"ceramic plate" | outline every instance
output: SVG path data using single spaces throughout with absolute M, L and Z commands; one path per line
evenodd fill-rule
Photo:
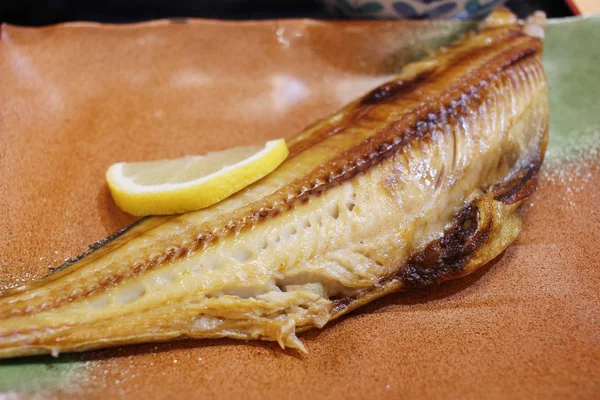
M 597 97 L 600 92 L 600 17 L 551 21 L 547 31 L 545 55 L 552 109 L 550 146 L 538 190 L 526 207 L 523 233 L 499 260 L 468 277 L 424 291 L 387 296 L 326 327 L 301 335 L 309 353 L 305 355 L 270 343 L 223 340 L 184 341 L 134 346 L 73 355 L 0 361 L 0 392 L 7 398 L 258 398 L 262 399 L 299 398 L 592 398 L 600 392 L 600 273 L 598 252 L 600 232 L 600 109 Z M 120 26 L 77 23 L 41 28 L 0 27 L 0 66 L 0 285 L 5 288 L 40 277 L 95 241 L 134 221 L 114 206 L 104 181 L 104 172 L 111 163 L 196 154 L 288 136 L 394 75 L 404 63 L 448 42 L 471 26 L 465 22 L 319 22 L 308 20 L 233 22 L 193 20 L 182 23 L 163 21 Z

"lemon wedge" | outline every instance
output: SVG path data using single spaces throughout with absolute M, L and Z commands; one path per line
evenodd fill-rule
M 197 210 L 215 204 L 265 176 L 278 167 L 288 157 L 288 149 L 284 139 L 280 139 L 267 142 L 260 146 L 239 147 L 200 156 L 187 156 L 183 158 L 143 162 L 125 162 L 114 164 L 107 170 L 106 179 L 116 204 L 123 210 L 136 216 L 177 214 Z

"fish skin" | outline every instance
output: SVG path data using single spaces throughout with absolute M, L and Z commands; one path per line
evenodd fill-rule
M 107 240 L 46 278 L 5 292 L 0 297 L 0 358 L 86 350 L 137 343 L 189 338 L 230 338 L 274 340 L 283 346 L 306 350 L 294 333 L 317 327 L 385 294 L 434 284 L 468 274 L 498 256 L 517 237 L 522 223 L 516 209 L 533 191 L 546 146 L 548 127 L 548 105 L 545 79 L 541 63 L 542 41 L 524 32 L 540 32 L 543 17 L 519 26 L 513 15 L 503 10 L 492 13 L 479 30 L 423 61 L 407 65 L 396 79 L 374 90 L 289 140 L 290 157 L 275 172 L 226 200 L 207 209 L 181 215 L 146 218 Z

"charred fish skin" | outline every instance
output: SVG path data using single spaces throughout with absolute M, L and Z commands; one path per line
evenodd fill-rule
M 0 358 L 85 350 L 136 343 L 164 341 L 181 338 L 232 338 L 274 340 L 285 346 L 306 350 L 294 333 L 319 326 L 385 294 L 433 284 L 466 275 L 496 257 L 519 235 L 521 222 L 516 209 L 533 192 L 547 142 L 548 110 L 545 79 L 541 63 L 543 17 L 539 15 L 521 26 L 509 12 L 497 11 L 485 21 L 481 29 L 424 61 L 407 65 L 396 79 L 378 88 L 289 140 L 290 156 L 274 173 L 213 207 L 184 215 L 146 218 L 74 262 L 43 279 L 6 292 L 0 296 Z

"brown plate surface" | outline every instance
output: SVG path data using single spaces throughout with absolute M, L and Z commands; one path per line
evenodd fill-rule
M 104 181 L 104 172 L 111 163 L 183 156 L 286 137 L 389 78 L 403 63 L 453 39 L 468 24 L 445 22 L 359 22 L 335 23 L 296 20 L 236 23 L 215 21 L 157 22 L 120 26 L 73 24 L 42 28 L 1 27 L 0 48 L 0 287 L 8 287 L 39 277 L 99 239 L 135 220 L 115 207 Z M 3 361 L 0 365 L 0 392 L 18 396 L 109 398 L 324 398 L 590 398 L 600 395 L 600 245 L 600 158 L 598 152 L 600 117 L 590 111 L 578 132 L 588 129 L 586 151 L 562 145 L 552 148 L 538 191 L 524 208 L 525 224 L 520 238 L 498 260 L 469 277 L 424 291 L 393 295 L 376 302 L 323 329 L 301 335 L 309 354 L 279 349 L 276 344 L 227 340 L 188 341 L 135 346 L 70 356 Z M 548 66 L 550 79 L 584 54 L 568 55 L 555 44 Z M 573 140 L 564 130 L 550 133 L 570 144 Z M 551 95 L 557 96 L 557 90 L 550 81 Z

